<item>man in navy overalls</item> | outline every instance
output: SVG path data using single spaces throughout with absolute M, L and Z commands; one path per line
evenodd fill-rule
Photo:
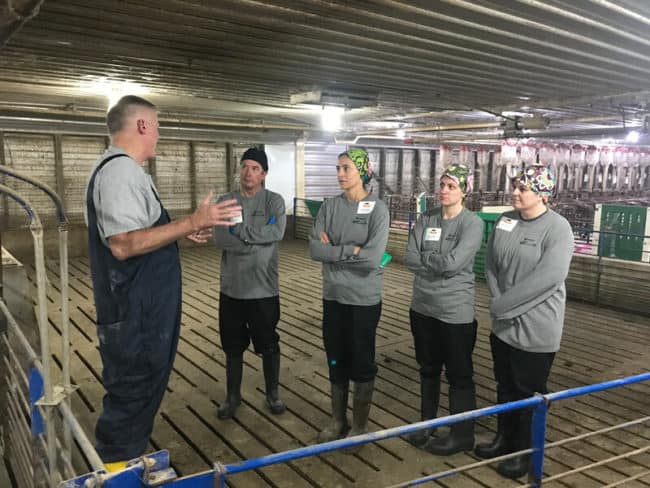
M 172 222 L 162 204 L 150 176 L 144 172 L 143 164 L 154 156 L 158 135 L 158 119 L 156 106 L 137 96 L 125 96 L 108 112 L 107 122 L 112 144 L 91 172 L 86 191 L 86 213 L 88 229 L 89 255 L 97 318 L 97 330 L 103 367 L 102 378 L 106 393 L 95 433 L 97 451 L 109 470 L 121 470 L 127 461 L 144 453 L 153 428 L 154 418 L 162 400 L 172 367 L 179 337 L 182 299 L 181 272 L 177 240 L 185 236 L 195 242 L 208 242 L 214 225 L 232 225 L 231 219 L 242 211 L 233 200 L 212 205 L 210 193 L 191 216 Z

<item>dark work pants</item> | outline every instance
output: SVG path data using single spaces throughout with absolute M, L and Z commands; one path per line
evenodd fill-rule
M 449 324 L 416 312 L 410 309 L 410 321 L 416 353 L 416 359 L 420 368 L 420 372 L 423 377 L 432 378 L 440 376 L 444 364 L 445 372 L 450 387 L 460 389 L 474 388 L 472 355 L 476 339 L 477 329 L 476 321 L 465 324 Z
M 219 317 L 219 327 L 222 346 L 226 354 L 241 354 L 247 349 L 251 341 L 257 354 L 275 353 L 279 351 L 279 336 L 275 330 L 280 317 L 280 307 L 279 296 L 256 299 L 235 299 L 220 292 Z
M 381 313 L 381 302 L 375 305 L 368 306 L 346 305 L 335 301 L 323 300 L 323 337 L 328 363 L 331 384 L 347 384 L 349 380 L 360 383 L 368 382 L 374 379 L 377 372 L 377 367 L 375 363 L 375 339 L 377 326 Z
M 493 361 L 494 376 L 497 383 L 497 402 L 503 403 L 531 397 L 536 393 L 544 394 L 548 392 L 546 384 L 555 355 L 555 353 L 538 353 L 525 351 L 514 347 L 506 343 L 491 333 L 490 339 Z

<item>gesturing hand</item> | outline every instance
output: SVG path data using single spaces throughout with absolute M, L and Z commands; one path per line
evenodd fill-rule
M 320 238 L 320 242 L 324 244 L 330 244 L 330 240 L 326 232 L 321 231 L 319 236 Z
M 207 228 L 198 231 L 187 236 L 187 239 L 196 243 L 201 243 L 199 244 L 206 243 L 212 236 L 212 228 Z
M 211 203 L 213 196 L 212 190 L 204 199 L 191 216 L 190 214 L 190 220 L 195 233 L 202 229 L 217 226 L 231 226 L 236 224 L 230 219 L 241 215 L 241 208 L 236 199 L 227 200 L 217 203 Z

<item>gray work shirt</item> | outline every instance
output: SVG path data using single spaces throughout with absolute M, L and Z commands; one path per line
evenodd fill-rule
M 107 239 L 114 235 L 152 227 L 159 220 L 161 213 L 161 205 L 154 192 L 157 192 L 151 178 L 137 162 L 129 156 L 115 158 L 108 163 L 96 174 L 93 196 L 96 211 L 98 231 L 103 243 L 108 246 Z M 124 150 L 115 146 L 110 146 L 99 161 L 93 166 L 92 174 L 100 163 L 106 158 L 116 154 L 127 154 Z M 83 195 L 87 194 L 89 178 Z M 89 218 L 85 214 L 86 226 Z
M 481 245 L 483 230 L 483 221 L 471 211 L 464 209 L 452 219 L 443 219 L 441 209 L 437 208 L 427 212 L 420 216 L 410 233 L 405 258 L 406 265 L 415 274 L 411 307 L 415 311 L 423 315 L 451 324 L 466 324 L 474 321 L 474 289 L 475 279 L 473 269 L 475 255 Z
M 492 329 L 494 334 L 503 341 L 516 348 L 531 352 L 555 352 L 559 349 L 563 330 L 566 297 L 565 280 L 568 274 L 574 247 L 573 233 L 568 221 L 551 209 L 533 220 L 524 220 L 517 211 L 508 212 L 500 216 L 496 223 L 488 245 L 486 260 L 486 279 L 492 297 L 491 312 L 493 319 Z
M 325 200 L 322 204 L 313 227 L 310 239 L 310 252 L 312 259 L 322 262 L 323 284 L 323 298 L 344 304 L 368 306 L 378 304 L 381 300 L 383 283 L 383 269 L 379 266 L 387 245 L 389 230 L 389 218 L 387 206 L 374 195 L 370 194 L 360 202 L 349 201 L 343 193 L 336 197 Z M 329 236 L 330 244 L 320 243 L 320 232 L 324 232 Z M 354 256 L 354 246 L 361 246 L 359 254 Z
M 286 226 L 286 219 L 284 199 L 278 194 L 263 188 L 252 197 L 244 197 L 239 191 L 220 196 L 219 201 L 236 198 L 242 206 L 242 222 L 231 228 L 219 226 L 214 228 L 214 238 L 216 247 L 223 249 L 220 278 L 221 292 L 232 298 L 241 299 L 254 299 L 271 297 L 279 295 L 278 264 L 278 241 L 283 239 Z

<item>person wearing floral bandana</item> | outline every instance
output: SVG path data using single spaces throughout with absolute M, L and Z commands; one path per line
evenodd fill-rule
M 492 332 L 490 338 L 495 379 L 497 384 L 497 402 L 503 403 L 547 393 L 547 381 L 555 354 L 559 350 L 563 327 L 566 297 L 565 280 L 568 274 L 574 247 L 572 228 L 566 219 L 546 206 L 555 189 L 555 178 L 549 167 L 542 165 L 532 165 L 512 179 L 512 201 L 514 210 L 503 214 L 498 219 L 488 244 L 486 260 L 486 278 L 491 297 Z M 491 442 L 476 445 L 475 454 L 481 458 L 491 458 L 529 448 L 531 435 L 531 412 L 519 410 L 499 415 L 497 435 Z M 503 476 L 514 479 L 526 474 L 530 468 L 530 456 L 526 454 L 500 462 L 496 470 Z
M 349 436 L 362 434 L 368 431 L 368 420 L 377 369 L 375 361 L 375 335 L 381 312 L 383 279 L 382 258 L 388 241 L 389 219 L 387 206 L 365 187 L 373 176 L 367 151 L 361 148 L 351 148 L 338 156 L 337 178 L 343 194 L 324 201 L 316 218 L 310 239 L 310 251 L 312 259 L 322 262 L 323 282 L 323 339 L 328 362 L 331 387 L 332 421 L 318 436 L 320 442 L 331 441 L 345 436 L 349 432 Z M 353 417 L 351 430 L 346 416 L 350 381 L 354 382 Z
M 439 196 L 441 207 L 422 213 L 409 235 L 405 261 L 410 270 L 415 274 L 410 315 L 410 321 L 420 375 L 421 409 L 421 420 L 428 420 L 436 417 L 439 402 L 441 377 L 443 365 L 449 385 L 449 412 L 453 414 L 475 409 L 476 405 L 472 355 L 476 339 L 477 323 L 474 317 L 474 276 L 473 267 L 475 256 L 481 245 L 483 230 L 483 221 L 463 205 L 465 196 L 472 191 L 473 175 L 465 165 L 452 165 L 446 169 L 440 180 Z M 431 430 L 421 430 L 408 436 L 407 441 L 436 455 L 447 455 L 474 448 L 474 421 L 469 420 L 451 425 L 449 436 L 431 437 Z

